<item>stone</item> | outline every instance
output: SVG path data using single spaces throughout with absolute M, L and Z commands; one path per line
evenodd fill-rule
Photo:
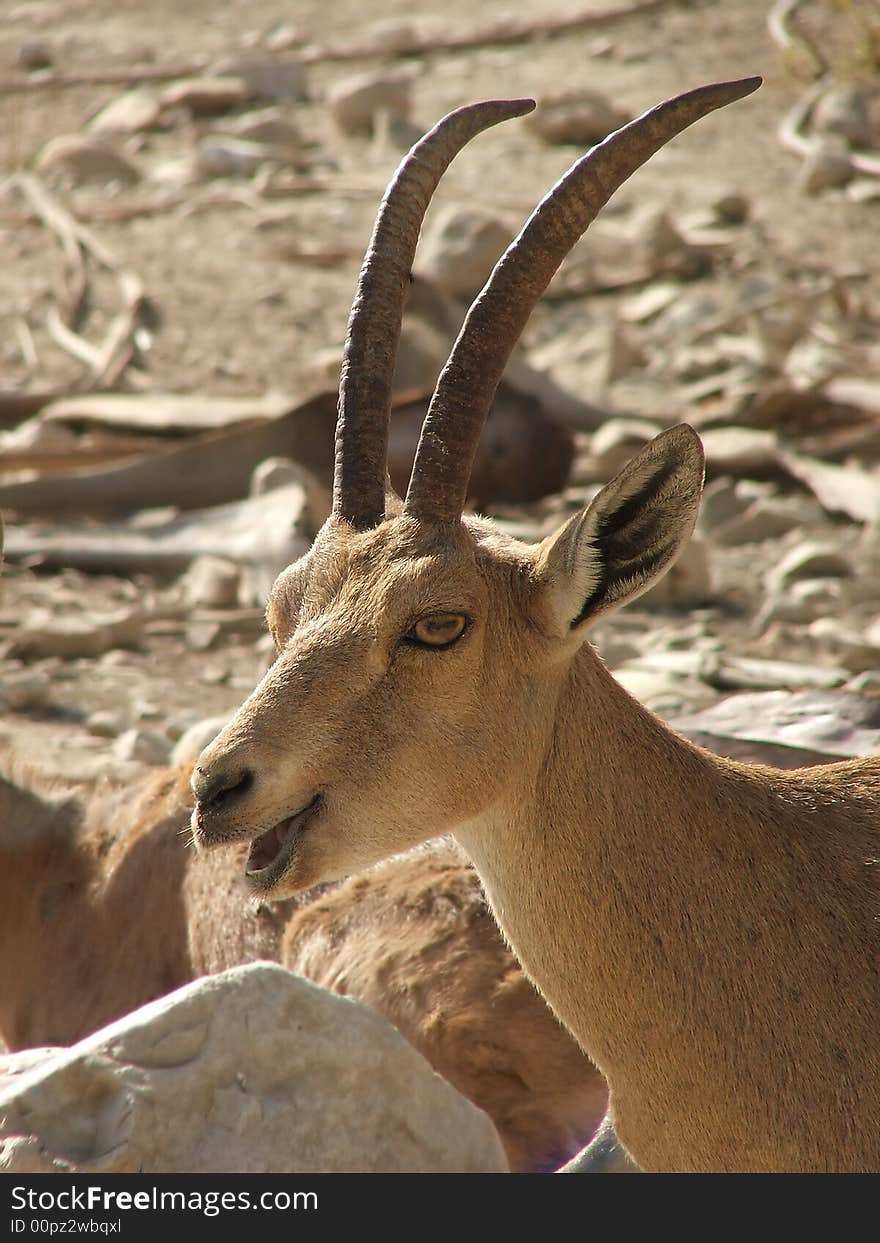
M 708 464 L 714 473 L 759 478 L 778 473 L 776 437 L 774 433 L 745 427 L 723 426 L 706 429 L 701 434 Z
M 411 103 L 412 77 L 408 74 L 386 72 L 369 72 L 346 78 L 332 85 L 327 96 L 331 114 L 337 126 L 346 134 L 373 134 L 378 113 L 387 112 L 404 119 L 409 117 Z
M 16 427 L 0 433 L 0 449 L 19 452 L 36 451 L 46 453 L 66 453 L 76 448 L 78 444 L 78 437 L 69 427 L 48 422 L 38 416 L 21 423 Z
M 741 225 L 747 221 L 751 212 L 751 204 L 749 198 L 744 194 L 733 190 L 722 194 L 713 200 L 710 206 L 711 213 L 719 222 L 725 225 Z
M 268 50 L 275 51 L 284 51 L 303 43 L 305 39 L 302 30 L 285 22 L 279 22 L 267 35 L 265 39 L 265 45 Z
M 170 749 L 166 740 L 151 731 L 137 728 L 130 728 L 119 735 L 112 748 L 114 756 L 123 761 L 134 761 L 151 766 L 161 766 L 168 763 Z
M 780 537 L 800 527 L 799 515 L 789 506 L 766 499 L 756 500 L 742 512 L 717 525 L 712 532 L 713 541 L 722 546 L 736 546 Z
M 652 607 L 688 608 L 706 603 L 712 598 L 713 593 L 707 542 L 697 536 L 692 536 L 675 562 L 663 577 L 640 598 L 639 605 Z
M 469 300 L 481 289 L 499 258 L 513 238 L 513 230 L 491 213 L 481 208 L 451 204 L 436 213 L 425 231 L 417 264 L 419 274 L 427 278 L 445 293 L 453 297 Z
M 114 712 L 107 710 L 98 710 L 88 715 L 84 723 L 88 732 L 94 736 L 104 738 L 114 738 L 121 734 L 125 731 L 127 724 L 125 720 Z
M 225 78 L 231 77 L 244 82 L 252 97 L 280 101 L 297 101 L 307 99 L 307 70 L 299 60 L 289 58 L 245 56 L 229 58 L 214 66 L 214 72 L 219 76 Z
M 755 761 L 793 767 L 873 754 L 880 751 L 880 729 L 876 701 L 845 690 L 811 689 L 793 692 L 780 690 L 732 695 L 692 716 L 671 721 L 676 730 L 722 754 L 732 754 L 720 744 L 726 739 L 769 745 L 767 750 L 753 752 L 750 758 Z M 789 761 L 783 763 L 785 750 L 789 752 Z M 736 758 L 749 758 L 738 751 Z M 716 742 L 705 742 L 705 738 L 714 738 Z
M 0 1079 L 0 1171 L 22 1173 L 21 1162 L 49 1171 L 58 1163 L 82 1173 L 243 1173 L 506 1172 L 508 1168 L 499 1137 L 488 1118 L 440 1077 L 386 1020 L 361 1003 L 331 993 L 272 963 L 255 963 L 199 979 L 117 1021 L 67 1049 L 49 1050 L 24 1072 Z
M 599 482 L 606 482 L 619 472 L 646 444 L 663 430 L 660 424 L 639 419 L 618 417 L 609 419 L 593 434 L 590 447 L 592 478 Z
M 233 561 L 207 554 L 195 558 L 178 582 L 184 602 L 191 608 L 220 609 L 235 607 L 238 602 L 240 579 L 240 567 Z
M 701 682 L 677 676 L 673 673 L 642 667 L 641 660 L 613 669 L 614 677 L 630 694 L 650 710 L 667 717 L 700 710 L 717 700 L 717 693 Z
M 89 122 L 89 130 L 94 133 L 104 135 L 140 133 L 155 128 L 159 121 L 161 109 L 157 92 L 146 87 L 138 87 L 125 92 L 100 110 Z
M 41 151 L 36 163 L 38 170 L 44 173 L 61 173 L 78 184 L 92 181 L 134 183 L 141 179 L 141 171 L 130 158 L 116 151 L 105 142 L 76 135 L 62 135 L 51 140 Z
M 865 92 L 855 85 L 848 84 L 830 88 L 818 99 L 811 116 L 811 129 L 818 134 L 832 134 L 842 137 L 850 147 L 871 148 L 874 144 L 874 133 Z
M 48 674 L 41 670 L 25 670 L 19 673 L 5 674 L 0 687 L 0 702 L 10 711 L 24 711 L 34 708 L 44 707 L 50 701 L 52 681 Z
M 196 150 L 196 167 L 199 174 L 208 177 L 230 177 L 249 178 L 268 160 L 276 159 L 286 153 L 265 144 L 231 136 L 213 136 L 200 140 Z
M 30 71 L 48 69 L 53 66 L 53 53 L 49 44 L 38 40 L 28 40 L 19 46 L 15 60 L 18 67 Z
M 214 78 L 190 78 L 179 81 L 165 88 L 160 95 L 160 105 L 163 112 L 178 108 L 185 108 L 194 116 L 199 117 L 219 115 L 244 106 L 254 97 L 254 93 L 243 78 L 234 76 L 219 76 Z
M 287 119 L 279 108 L 273 107 L 243 114 L 223 128 L 238 138 L 284 148 L 290 151 L 298 151 L 302 146 L 302 137 L 297 127 Z
M 856 631 L 834 617 L 823 616 L 817 618 L 808 625 L 808 632 L 812 639 L 841 665 L 853 673 L 860 673 L 880 669 L 880 644 L 875 644 L 865 635 Z
M 763 632 L 770 623 L 775 621 L 806 626 L 818 616 L 837 611 L 842 604 L 841 580 L 826 578 L 808 579 L 797 580 L 787 585 L 783 595 L 770 595 L 756 620 L 755 628 L 758 633 Z
M 800 542 L 786 554 L 768 574 L 768 590 L 777 591 L 799 579 L 825 577 L 840 578 L 853 576 L 853 566 L 836 545 L 814 540 Z
M 628 231 L 634 251 L 642 256 L 648 273 L 652 276 L 673 276 L 679 279 L 690 280 L 706 273 L 711 266 L 711 261 L 706 251 L 688 242 L 682 235 L 666 210 L 651 204 L 636 209 L 629 224 Z
M 579 146 L 592 146 L 632 119 L 631 114 L 613 104 L 599 92 L 584 89 L 541 99 L 536 110 L 525 119 L 525 125 L 543 141 L 549 144 L 575 144 Z
M 749 499 L 741 494 L 733 480 L 724 477 L 708 481 L 703 491 L 698 520 L 698 528 L 705 533 L 712 533 L 717 528 L 744 513 L 749 506 Z
M 846 140 L 832 134 L 817 141 L 804 160 L 798 175 L 798 186 L 807 193 L 816 194 L 826 189 L 845 185 L 853 177 L 853 168 Z
M 227 714 L 200 720 L 188 726 L 179 737 L 172 751 L 170 761 L 172 766 L 183 766 L 194 762 L 202 752 L 224 728 L 230 718 Z

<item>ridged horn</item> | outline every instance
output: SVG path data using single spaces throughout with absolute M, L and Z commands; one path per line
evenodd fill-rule
M 533 99 L 488 101 L 464 107 L 447 115 L 409 151 L 401 163 L 382 199 L 361 271 L 349 320 L 340 383 L 338 416 L 336 428 L 333 513 L 361 530 L 374 526 L 384 517 L 387 438 L 393 379 L 407 285 L 423 218 L 438 182 L 457 153 L 480 132 L 500 122 L 530 112 L 535 106 Z
M 741 80 L 707 85 L 666 101 L 616 131 L 575 163 L 540 203 L 500 260 L 468 313 L 448 361 L 440 377 L 424 423 L 405 502 L 405 513 L 424 521 L 453 522 L 460 518 L 480 434 L 506 363 L 530 315 L 565 256 L 589 226 L 601 208 L 631 174 L 676 135 L 707 113 L 752 93 L 761 83 L 760 76 Z

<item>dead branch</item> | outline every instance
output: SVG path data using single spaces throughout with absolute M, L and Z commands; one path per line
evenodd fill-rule
M 92 232 L 52 197 L 39 180 L 31 174 L 18 174 L 11 183 L 20 187 L 40 219 L 59 239 L 75 275 L 73 294 L 68 300 L 68 314 L 62 317 L 52 307 L 47 317 L 47 328 L 55 343 L 91 370 L 89 387 L 111 387 L 118 382 L 134 354 L 134 334 L 145 297 L 143 284 L 136 274 L 121 267 L 114 253 Z M 117 276 L 122 292 L 123 310 L 113 319 L 102 346 L 94 347 L 72 328 L 86 295 L 88 282 L 84 250 Z M 69 314 L 71 302 L 76 310 L 74 315 Z
M 15 427 L 25 419 L 29 418 L 60 395 L 58 391 L 48 391 L 33 393 L 22 392 L 17 390 L 6 390 L 0 389 L 0 428 Z
M 135 350 L 134 335 L 145 296 L 143 285 L 139 277 L 130 271 L 121 271 L 119 277 L 124 303 L 123 309 L 113 320 L 98 354 L 97 365 L 92 381 L 94 388 L 112 388 L 118 382 L 133 356 Z
M 207 57 L 162 67 L 144 65 L 115 70 L 99 70 L 70 74 L 49 73 L 45 74 L 33 74 L 27 77 L 0 82 L 0 97 L 38 90 L 57 90 L 80 86 L 105 85 L 117 85 L 130 86 L 145 82 L 159 82 L 188 77 L 202 73 L 207 63 Z
M 97 369 L 99 360 L 99 352 L 97 348 L 65 324 L 56 307 L 49 307 L 46 318 L 46 327 L 51 338 L 62 350 L 87 367 L 94 373 Z
M 67 288 L 64 300 L 63 322 L 69 327 L 77 322 L 85 300 L 88 284 L 85 262 L 77 230 L 77 222 L 64 208 L 51 197 L 37 178 L 32 175 L 22 173 L 11 179 L 10 184 L 20 188 L 39 219 L 58 239 L 68 265 L 66 280 Z
M 569 14 L 540 19 L 517 19 L 511 16 L 484 24 L 460 33 L 435 31 L 423 35 L 414 33 L 412 39 L 394 42 L 393 54 L 397 56 L 415 55 L 437 51 L 452 51 L 485 46 L 509 44 L 554 36 L 585 28 L 598 28 L 644 14 L 669 4 L 671 0 L 638 0 L 633 4 L 604 10 L 593 8 L 581 9 Z M 304 48 L 301 54 L 304 63 L 361 59 L 388 55 L 388 49 L 376 43 L 363 43 L 317 46 Z
M 37 369 L 38 359 L 32 333 L 25 317 L 18 317 L 15 322 L 15 330 L 20 352 L 26 368 L 29 373 L 33 373 Z
M 804 31 L 792 23 L 797 10 L 805 0 L 777 0 L 767 17 L 767 29 L 773 41 L 787 56 L 801 51 L 810 62 L 815 76 L 824 75 L 829 69 L 828 61 L 819 50 L 816 44 Z

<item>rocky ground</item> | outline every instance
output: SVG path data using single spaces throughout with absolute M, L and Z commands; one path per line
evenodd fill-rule
M 0 602 L 0 733 L 44 771 L 70 777 L 103 773 L 118 781 L 171 758 L 189 727 L 232 711 L 251 689 L 269 657 L 260 610 L 267 571 L 247 508 L 217 516 L 190 508 L 214 467 L 192 468 L 159 506 L 136 488 L 102 513 L 67 489 L 71 470 L 96 472 L 263 425 L 333 385 L 351 294 L 379 195 L 404 148 L 449 108 L 482 97 L 533 94 L 541 105 L 534 122 L 512 122 L 482 136 L 448 173 L 429 215 L 417 271 L 447 301 L 427 315 L 431 349 L 414 329 L 407 345 L 420 390 L 441 358 L 433 352 L 503 244 L 549 185 L 601 134 L 677 90 L 719 77 L 765 75 L 759 94 L 699 124 L 657 157 L 622 190 L 562 269 L 528 327 L 520 362 L 550 417 L 574 436 L 575 458 L 566 484 L 538 502 L 480 498 L 485 509 L 527 534 L 551 530 L 659 428 L 686 419 L 705 435 L 709 485 L 697 538 L 666 585 L 595 631 L 601 652 L 634 694 L 675 720 L 738 692 L 855 692 L 864 706 L 858 728 L 831 709 L 799 709 L 797 745 L 841 754 L 873 745 L 880 710 L 880 294 L 875 264 L 880 152 L 877 5 L 800 4 L 794 24 L 770 37 L 766 3 L 657 2 L 599 21 L 581 7 L 540 0 L 515 25 L 498 2 L 419 9 L 387 0 L 285 6 L 265 0 L 144 6 L 103 0 L 29 0 L 0 13 L 0 248 L 5 285 L 0 314 L 0 506 L 6 519 L 8 562 Z M 297 521 L 270 507 L 258 521 L 285 528 L 271 554 L 281 565 L 319 523 L 328 476 L 320 453 L 304 456 L 309 475 L 285 475 Z M 133 396 L 121 415 L 107 393 Z M 767 708 L 767 736 L 783 728 Z

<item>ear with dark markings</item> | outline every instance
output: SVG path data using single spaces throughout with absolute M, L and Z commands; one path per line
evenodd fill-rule
M 573 517 L 541 547 L 537 567 L 539 579 L 550 588 L 552 611 L 562 631 L 572 632 L 605 612 L 640 596 L 669 569 L 692 533 L 697 517 L 704 473 L 704 454 L 698 435 L 684 423 L 660 434 L 599 492 L 587 509 Z

